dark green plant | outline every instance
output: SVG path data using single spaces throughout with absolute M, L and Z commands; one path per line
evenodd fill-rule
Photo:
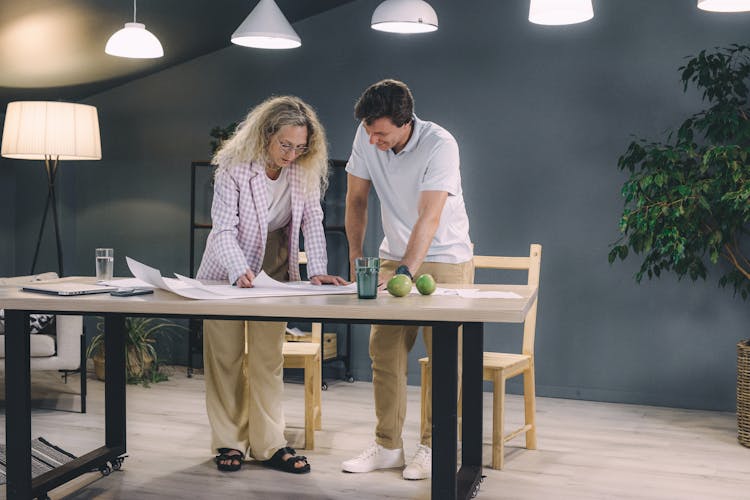
M 212 156 L 216 152 L 224 141 L 231 137 L 235 130 L 238 124 L 237 122 L 233 122 L 223 128 L 219 126 L 214 127 L 210 132 L 210 136 L 214 138 L 210 143 Z
M 125 317 L 126 373 L 127 382 L 131 384 L 142 384 L 146 386 L 150 383 L 168 380 L 168 376 L 161 368 L 155 346 L 157 333 L 168 333 L 172 329 L 186 327 L 158 318 Z M 92 358 L 103 355 L 104 345 L 104 333 L 103 322 L 98 322 L 97 327 L 98 334 L 92 338 L 86 353 L 87 357 Z
M 748 101 L 748 78 L 750 74 L 750 47 L 735 44 L 726 48 L 716 48 L 714 53 L 702 51 L 680 68 L 684 92 L 692 84 L 700 91 L 708 108 L 687 118 L 676 132 L 670 132 L 665 143 L 642 140 L 633 141 L 618 161 L 618 167 L 631 173 L 622 189 L 625 205 L 619 226 L 623 236 L 613 245 L 609 255 L 609 262 L 627 257 L 630 250 L 644 258 L 635 278 L 639 283 L 644 276 L 659 277 L 662 271 L 673 271 L 680 279 L 686 276 L 694 281 L 707 276 L 707 263 L 717 264 L 721 259 L 730 266 L 720 266 L 719 284 L 723 287 L 729 285 L 745 300 L 750 294 L 750 263 L 747 251 L 750 220 L 750 128 Z

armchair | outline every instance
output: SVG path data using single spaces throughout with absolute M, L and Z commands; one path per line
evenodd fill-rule
M 30 349 L 31 353 L 30 366 L 31 371 L 63 371 L 66 383 L 68 372 L 76 371 L 80 372 L 81 413 L 86 413 L 86 366 L 84 353 L 85 349 L 85 339 L 83 335 L 83 320 L 82 316 L 56 315 L 54 333 L 41 332 L 32 334 L 30 340 Z M 8 278 L 0 278 L 0 287 L 20 287 L 27 283 L 44 281 L 57 278 L 57 274 L 52 272 L 41 274 Z M 0 371 L 5 371 L 5 333 L 4 326 L 0 331 Z

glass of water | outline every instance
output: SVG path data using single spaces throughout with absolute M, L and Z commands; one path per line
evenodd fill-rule
M 96 262 L 96 277 L 97 281 L 107 281 L 112 280 L 113 276 L 114 252 L 112 248 L 97 248 L 95 252 Z
M 357 287 L 358 297 L 362 299 L 373 299 L 377 297 L 378 289 L 378 282 L 380 262 L 379 258 L 373 257 L 364 257 L 355 259 L 355 269 L 357 281 Z

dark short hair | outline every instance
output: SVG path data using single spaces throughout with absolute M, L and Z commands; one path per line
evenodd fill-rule
M 362 94 L 355 105 L 355 118 L 369 125 L 374 121 L 383 117 L 388 117 L 396 126 L 400 127 L 412 120 L 414 105 L 414 101 L 411 91 L 405 83 L 392 79 L 385 79 L 370 86 Z

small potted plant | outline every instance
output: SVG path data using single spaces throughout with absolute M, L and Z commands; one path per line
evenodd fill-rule
M 666 143 L 634 140 L 619 159 L 618 166 L 630 174 L 622 189 L 626 204 L 619 224 L 622 236 L 609 252 L 609 262 L 628 257 L 630 251 L 640 256 L 642 263 L 634 279 L 659 277 L 662 272 L 674 272 L 680 279 L 686 276 L 694 281 L 707 278 L 709 265 L 720 274 L 718 285 L 732 288 L 735 294 L 746 301 L 750 295 L 750 165 L 750 106 L 748 99 L 750 80 L 750 46 L 734 45 L 708 53 L 704 50 L 680 68 L 684 92 L 693 83 L 710 107 L 685 120 L 675 133 L 670 133 Z M 738 343 L 737 412 L 740 443 L 750 447 L 750 342 L 743 340 Z M 746 330 L 737 335 L 749 335 Z
M 183 326 L 158 318 L 125 317 L 126 370 L 126 376 L 128 383 L 141 383 L 145 384 L 167 380 L 168 376 L 159 368 L 158 357 L 155 345 L 157 332 L 167 332 L 174 328 L 184 328 Z M 105 380 L 104 351 L 104 338 L 103 323 L 99 322 L 97 326 L 98 334 L 93 337 L 87 349 L 87 357 L 93 359 L 96 375 L 99 380 Z

